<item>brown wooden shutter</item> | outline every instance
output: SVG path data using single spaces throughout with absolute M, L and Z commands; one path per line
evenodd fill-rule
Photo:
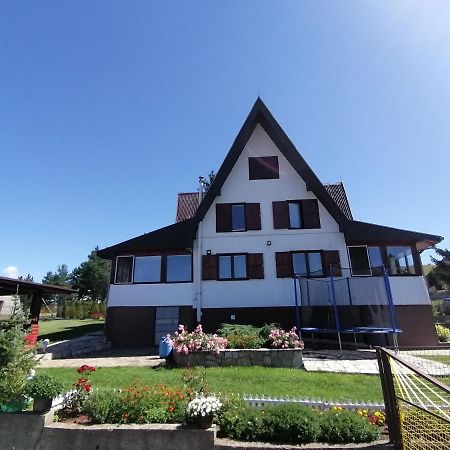
M 315 198 L 310 200 L 302 200 L 301 203 L 303 224 L 303 228 L 311 229 L 314 228 L 320 228 L 320 221 L 318 205 L 318 202 Z
M 202 279 L 205 280 L 216 280 L 217 278 L 217 255 L 203 255 L 202 258 Z
M 340 261 L 339 251 L 323 251 L 323 255 L 324 271 L 327 276 L 330 276 L 330 265 L 332 266 L 333 276 L 342 276 L 342 273 Z
M 245 206 L 246 228 L 248 230 L 261 230 L 261 222 L 260 203 L 247 203 Z
M 292 277 L 293 273 L 292 256 L 290 252 L 276 252 L 275 257 L 276 255 L 276 260 L 277 278 L 288 278 Z
M 216 232 L 226 232 L 231 231 L 232 227 L 232 223 L 231 210 L 232 209 L 231 204 L 216 204 Z
M 288 201 L 277 201 L 272 203 L 273 209 L 273 217 L 274 229 L 289 229 L 289 220 Z
M 248 277 L 251 279 L 262 279 L 264 278 L 263 255 L 264 254 L 259 253 L 257 254 L 249 254 L 247 255 L 248 259 Z

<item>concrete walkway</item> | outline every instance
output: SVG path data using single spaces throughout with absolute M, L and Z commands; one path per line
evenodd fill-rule
M 342 357 L 337 350 L 320 350 L 318 351 L 305 351 L 303 355 L 304 370 L 314 372 L 331 372 L 357 374 L 371 374 L 376 375 L 379 373 L 375 350 L 343 350 Z
M 165 364 L 165 360 L 161 359 L 157 356 L 123 356 L 121 357 L 103 357 L 60 359 L 49 360 L 41 359 L 38 366 L 40 368 L 77 368 L 85 364 L 93 366 L 97 368 L 102 367 L 157 367 Z

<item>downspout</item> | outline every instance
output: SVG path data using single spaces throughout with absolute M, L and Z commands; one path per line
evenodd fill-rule
M 202 312 L 202 221 L 199 221 L 197 229 L 197 275 L 196 298 L 196 318 L 197 322 L 201 322 Z M 203 199 L 204 185 L 204 178 L 200 176 L 199 178 L 198 199 L 198 205 L 199 207 Z

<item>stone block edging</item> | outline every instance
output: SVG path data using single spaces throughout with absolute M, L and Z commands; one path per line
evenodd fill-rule
M 201 352 L 194 352 L 187 355 L 175 352 L 173 353 L 175 364 L 179 367 L 192 367 L 196 366 L 211 367 L 244 366 L 284 367 L 285 368 L 303 368 L 302 349 L 269 349 L 263 348 L 261 349 L 229 349 L 221 350 L 217 353 L 203 351 Z

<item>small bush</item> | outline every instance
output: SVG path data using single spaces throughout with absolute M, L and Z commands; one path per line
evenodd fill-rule
M 367 418 L 359 415 L 352 411 L 338 410 L 332 409 L 322 413 L 320 420 L 320 432 L 318 437 L 318 441 L 332 444 L 372 442 L 378 438 L 378 428 L 370 423 Z
M 25 394 L 30 397 L 35 399 L 40 398 L 54 398 L 63 393 L 65 389 L 64 385 L 61 381 L 54 377 L 46 374 L 39 374 L 34 376 L 31 380 L 27 381 L 25 388 Z
M 263 339 L 256 335 L 255 336 L 251 335 L 232 334 L 227 336 L 228 343 L 230 348 L 235 349 L 257 349 L 261 348 L 264 343 Z
M 450 341 L 450 329 L 441 325 L 435 325 L 438 338 L 440 342 L 446 342 Z
M 227 338 L 232 335 L 249 336 L 258 336 L 261 329 L 257 327 L 251 325 L 233 324 L 229 324 L 223 323 L 220 327 L 217 332 L 221 336 Z

